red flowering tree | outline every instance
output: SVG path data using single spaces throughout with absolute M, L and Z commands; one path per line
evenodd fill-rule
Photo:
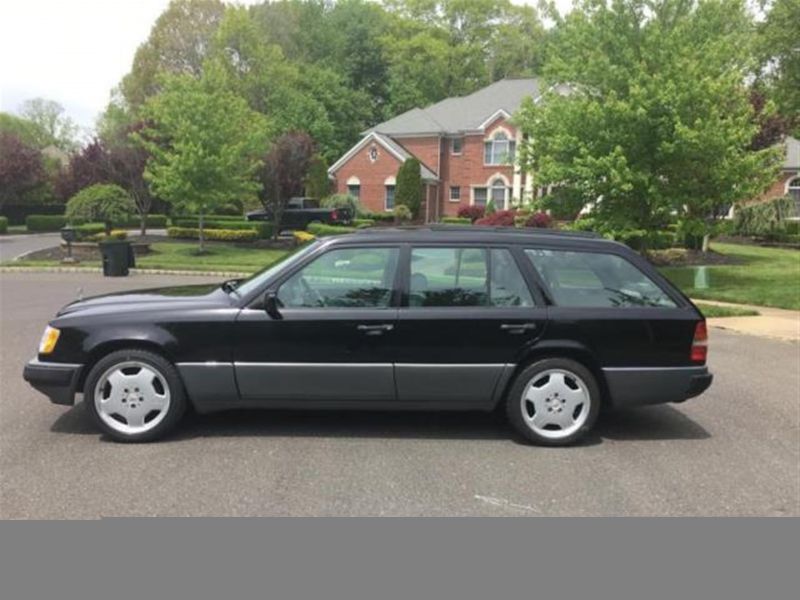
M 25 143 L 15 134 L 8 132 L 0 132 L 0 209 L 8 202 L 19 202 L 21 197 L 45 183 L 46 176 L 40 151 L 36 148 Z

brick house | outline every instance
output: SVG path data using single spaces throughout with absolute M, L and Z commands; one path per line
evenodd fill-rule
M 768 201 L 784 197 L 791 197 L 795 204 L 795 216 L 789 218 L 794 219 L 800 218 L 800 141 L 788 135 L 782 144 L 784 148 L 784 158 L 779 175 L 766 191 L 760 196 L 738 203 L 745 206 Z M 727 218 L 733 218 L 737 207 L 733 205 L 728 213 Z
M 357 198 L 364 209 L 375 212 L 391 210 L 394 205 L 394 193 L 397 170 L 406 159 L 413 156 L 420 161 L 424 192 L 423 215 L 426 221 L 435 221 L 444 216 L 454 216 L 462 206 L 485 205 L 491 198 L 498 209 L 508 208 L 515 201 L 531 197 L 534 182 L 514 165 L 515 150 L 522 138 L 521 133 L 510 121 L 525 97 L 537 98 L 541 95 L 537 79 L 503 79 L 466 96 L 446 99 L 425 108 L 414 108 L 366 131 L 362 139 L 329 168 L 329 174 L 335 181 L 336 193 L 348 193 Z

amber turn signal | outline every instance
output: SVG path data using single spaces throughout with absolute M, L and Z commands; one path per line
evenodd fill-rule
M 51 326 L 47 326 L 40 341 L 39 350 L 39 354 L 49 354 L 53 352 L 60 334 L 59 330 Z

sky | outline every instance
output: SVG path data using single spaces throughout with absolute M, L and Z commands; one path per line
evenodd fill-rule
M 0 111 L 17 113 L 24 100 L 41 97 L 57 101 L 65 108 L 65 112 L 86 131 L 92 128 L 98 115 L 108 103 L 112 89 L 129 70 L 137 47 L 146 40 L 154 22 L 168 4 L 170 0 L 0 0 L 0 91 Z M 571 0 L 555 0 L 561 10 L 569 7 Z M 251 4 L 260 0 L 240 0 L 238 4 Z M 512 0 L 519 3 L 535 3 L 535 0 Z

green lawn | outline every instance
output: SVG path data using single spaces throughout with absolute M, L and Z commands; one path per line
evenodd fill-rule
M 257 249 L 236 246 L 231 244 L 208 244 L 208 254 L 196 255 L 198 246 L 196 242 L 189 243 L 155 243 L 151 245 L 151 254 L 136 258 L 136 268 L 208 271 L 254 272 L 276 261 L 287 253 L 283 250 Z M 4 266 L 63 266 L 59 261 L 42 261 L 24 260 L 26 261 L 6 262 Z M 100 267 L 100 261 L 84 261 L 75 266 L 79 267 Z
M 759 315 L 759 312 L 755 310 L 742 308 L 716 305 L 704 303 L 696 303 L 697 306 L 706 318 L 736 317 L 749 316 L 755 316 Z
M 741 264 L 700 267 L 668 267 L 659 269 L 689 296 L 695 298 L 800 310 L 800 252 L 796 250 L 769 248 L 753 246 L 713 243 L 712 250 L 740 259 Z

